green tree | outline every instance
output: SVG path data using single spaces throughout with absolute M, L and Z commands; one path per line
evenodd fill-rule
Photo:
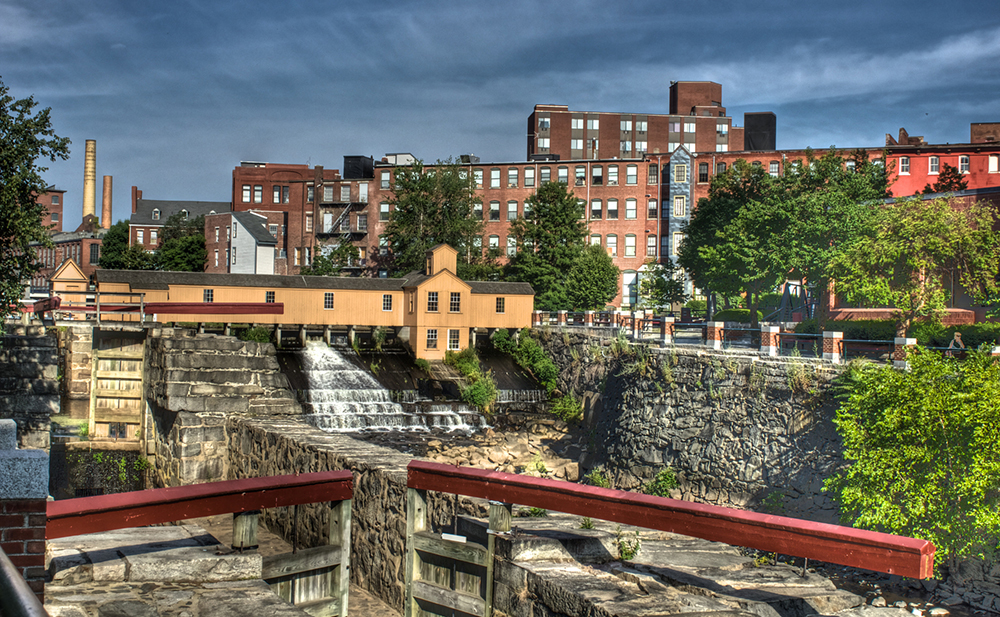
M 946 306 L 949 296 L 949 281 L 959 282 L 969 295 L 983 302 L 998 295 L 996 274 L 1000 265 L 1000 236 L 993 228 L 996 218 L 992 209 L 977 203 L 967 206 L 955 204 L 948 199 L 931 200 L 909 199 L 881 208 L 870 232 L 859 237 L 835 258 L 834 266 L 838 288 L 849 300 L 887 305 L 896 309 L 897 336 L 903 336 L 917 318 L 924 317 L 936 318 Z
M 924 194 L 955 192 L 967 190 L 968 186 L 968 182 L 962 173 L 956 168 L 946 163 L 942 163 L 941 168 L 936 181 L 933 186 L 928 183 L 923 190 Z
M 620 271 L 606 251 L 600 245 L 588 245 L 573 265 L 566 278 L 566 287 L 570 307 L 575 310 L 601 310 L 617 296 Z
M 420 160 L 410 166 L 395 168 L 392 203 L 393 209 L 385 234 L 392 256 L 392 273 L 398 275 L 423 269 L 427 251 L 438 244 L 448 244 L 458 251 L 460 259 L 470 264 L 482 261 L 481 249 L 477 253 L 475 239 L 482 235 L 483 221 L 473 216 L 475 204 L 482 203 L 475 191 L 475 181 L 467 169 L 449 159 L 426 168 Z
M 9 94 L 9 89 L 0 81 L 0 273 L 0 319 L 17 311 L 27 282 L 40 269 L 32 243 L 49 246 L 49 238 L 42 224 L 46 208 L 37 202 L 37 197 L 43 194 L 47 186 L 41 175 L 48 169 L 37 165 L 38 158 L 53 160 L 68 158 L 70 140 L 55 135 L 50 118 L 50 108 L 34 112 L 36 104 L 33 97 L 17 100 Z
M 688 297 L 685 291 L 685 282 L 682 270 L 672 260 L 668 259 L 664 262 L 649 260 L 645 274 L 641 277 L 639 294 L 643 305 L 661 309 L 686 302 Z
M 348 266 L 359 257 L 359 250 L 351 243 L 346 241 L 334 246 L 330 251 L 318 252 L 311 265 L 301 268 L 301 274 L 319 276 L 335 276 L 344 268 Z
M 853 372 L 850 396 L 837 413 L 836 423 L 843 440 L 848 467 L 825 483 L 840 504 L 844 520 L 862 528 L 923 538 L 936 544 L 938 564 L 950 558 L 973 556 L 989 558 L 1000 545 L 1000 450 L 996 445 L 1000 440 L 1000 365 L 987 353 L 971 352 L 963 362 L 947 358 L 936 352 L 924 350 L 910 354 L 908 372 L 872 364 Z
M 566 275 L 581 256 L 585 247 L 586 225 L 583 219 L 583 206 L 563 182 L 547 182 L 539 187 L 526 201 L 526 206 L 530 206 L 529 214 L 523 218 L 519 218 L 510 225 L 509 233 L 517 238 L 518 253 L 510 258 L 506 271 L 506 280 L 529 282 L 535 292 L 535 307 L 542 310 L 570 309 L 572 302 L 568 292 Z
M 169 217 L 161 231 L 161 239 L 156 258 L 158 268 L 166 271 L 203 272 L 207 261 L 207 251 L 205 246 L 204 227 L 204 216 L 200 216 L 190 219 L 182 213 L 177 213 Z
M 134 270 L 151 270 L 156 269 L 156 263 L 155 256 L 138 245 L 129 246 L 129 221 L 121 220 L 110 227 L 102 239 L 100 266 L 103 269 Z

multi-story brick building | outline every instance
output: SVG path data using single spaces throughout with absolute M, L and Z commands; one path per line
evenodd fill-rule
M 46 210 L 42 222 L 43 226 L 50 229 L 50 233 L 54 234 L 62 232 L 63 228 L 63 210 L 65 190 L 57 189 L 53 186 L 49 186 L 44 193 L 36 198 L 37 203 L 42 204 Z
M 231 204 L 227 202 L 162 200 L 148 200 L 142 198 L 142 191 L 133 185 L 132 190 L 132 212 L 129 222 L 129 245 L 140 245 L 151 252 L 159 247 L 161 230 L 172 215 L 180 213 L 191 219 L 232 210 Z
M 37 298 L 47 297 L 49 293 L 49 279 L 65 260 L 73 260 L 87 277 L 92 278 L 94 273 L 99 267 L 102 240 L 105 230 L 96 225 L 86 229 L 79 229 L 75 232 L 57 233 L 51 236 L 52 247 L 35 246 L 41 270 L 30 280 L 29 296 Z
M 970 128 L 970 142 L 962 144 L 928 144 L 923 137 L 910 136 L 904 128 L 899 129 L 898 139 L 886 134 L 885 150 L 895 179 L 892 189 L 894 196 L 909 196 L 923 191 L 926 186 L 935 184 L 945 164 L 958 169 L 967 183 L 969 190 L 1000 186 L 1000 123 L 973 123 Z

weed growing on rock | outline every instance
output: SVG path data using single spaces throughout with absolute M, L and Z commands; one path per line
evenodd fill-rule
M 262 343 L 266 343 L 271 342 L 271 330 L 262 326 L 256 326 L 258 327 L 248 328 L 240 331 L 237 338 L 243 341 L 248 341 Z
M 594 529 L 594 525 L 593 520 L 589 517 L 582 517 L 579 528 L 582 529 Z
M 539 474 L 544 474 L 548 472 L 540 453 L 536 453 L 533 458 L 531 462 L 527 465 L 526 470 L 536 472 Z
M 634 558 L 639 552 L 641 548 L 641 539 L 638 531 L 634 532 L 635 538 L 630 538 L 623 530 L 619 524 L 616 527 L 614 544 L 618 553 L 619 559 L 623 561 L 628 561 Z
M 786 511 L 786 495 L 780 491 L 773 491 L 768 493 L 761 502 L 762 507 L 765 512 L 776 515 L 784 514 Z
M 587 483 L 593 486 L 604 488 L 611 488 L 610 482 L 600 469 L 595 468 L 584 477 Z
M 571 393 L 551 401 L 550 412 L 558 417 L 563 421 L 567 423 L 577 423 L 583 418 L 583 408 L 581 402 L 575 398 Z
M 546 509 L 535 507 L 531 507 L 527 509 L 523 509 L 518 512 L 518 516 L 524 518 L 532 518 L 547 517 L 548 513 Z
M 415 367 L 429 374 L 431 366 L 430 363 L 426 359 L 420 358 L 421 359 L 416 359 L 414 363 Z
M 667 467 L 659 471 L 655 477 L 649 482 L 643 486 L 642 492 L 649 495 L 664 497 L 669 497 L 671 489 L 676 489 L 679 485 L 675 472 L 671 468 Z
M 381 352 L 382 347 L 386 340 L 388 335 L 388 328 L 383 326 L 379 326 L 372 331 L 372 339 L 376 352 Z

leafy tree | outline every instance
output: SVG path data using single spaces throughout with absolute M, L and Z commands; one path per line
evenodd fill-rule
M 45 192 L 46 185 L 41 175 L 48 168 L 37 166 L 37 160 L 43 157 L 52 161 L 68 158 L 70 140 L 55 135 L 50 118 L 50 107 L 34 113 L 36 103 L 32 97 L 16 100 L 9 93 L 9 89 L 0 81 L 0 273 L 0 319 L 17 311 L 27 282 L 40 269 L 32 243 L 49 246 L 49 238 L 42 224 L 46 208 L 37 202 L 37 197 Z
M 686 302 L 685 283 L 682 270 L 672 260 L 668 259 L 664 262 L 648 261 L 645 275 L 640 279 L 640 297 L 643 304 L 659 309 Z
M 990 208 L 977 204 L 959 207 L 947 199 L 922 200 L 909 199 L 881 208 L 869 234 L 861 235 L 834 260 L 838 288 L 852 301 L 867 301 L 896 308 L 896 336 L 903 336 L 917 318 L 936 317 L 947 306 L 949 281 L 958 281 L 971 296 L 983 301 L 998 296 L 996 275 L 1000 262 L 1000 234 L 994 231 L 995 215 Z
M 503 279 L 503 267 L 498 260 L 502 255 L 501 249 L 497 247 L 487 249 L 485 257 L 479 258 L 474 257 L 481 251 L 479 243 L 474 242 L 471 249 L 473 255 L 472 259 L 460 260 L 457 265 L 458 269 L 457 275 L 463 280 L 488 281 L 498 281 Z
M 394 206 L 385 234 L 393 256 L 392 269 L 394 276 L 423 269 L 427 251 L 438 244 L 445 243 L 455 248 L 468 264 L 483 260 L 473 248 L 475 238 L 482 235 L 483 221 L 473 216 L 474 206 L 481 201 L 475 190 L 475 181 L 468 170 L 448 159 L 428 169 L 420 160 L 410 166 L 398 167 L 394 171 L 393 197 L 390 203 Z
M 156 259 L 159 269 L 167 271 L 198 272 L 204 271 L 207 258 L 204 233 L 204 216 L 200 216 L 190 219 L 180 212 L 169 217 L 161 231 L 161 240 Z
M 937 562 L 968 556 L 989 558 L 1000 546 L 1000 450 L 996 446 L 1000 437 L 1000 365 L 988 353 L 972 352 L 961 362 L 935 352 L 924 350 L 910 353 L 908 372 L 872 364 L 849 373 L 847 381 L 849 396 L 836 415 L 836 423 L 844 443 L 844 455 L 850 465 L 825 483 L 840 504 L 845 522 L 850 521 L 857 527 L 917 537 L 931 541 L 937 546 Z
M 306 266 L 301 269 L 301 274 L 305 275 L 326 276 L 335 276 L 345 267 L 358 258 L 360 254 L 356 246 L 349 242 L 341 242 L 329 251 L 323 252 L 318 252 L 310 266 Z
M 104 269 L 135 270 L 152 270 L 156 268 L 155 256 L 140 246 L 136 245 L 129 246 L 129 221 L 121 220 L 110 227 L 102 239 L 100 267 Z
M 597 245 L 588 245 L 569 271 L 566 280 L 567 293 L 571 307 L 575 310 L 593 310 L 602 309 L 617 296 L 620 271 L 614 264 L 612 259 L 602 247 Z
M 924 194 L 955 192 L 967 190 L 968 186 L 968 182 L 962 173 L 956 168 L 946 163 L 942 163 L 941 167 L 937 180 L 933 186 L 928 183 L 923 190 Z
M 506 271 L 506 279 L 513 281 L 523 281 L 531 284 L 535 292 L 535 307 L 542 310 L 569 309 L 572 303 L 568 292 L 566 275 L 583 253 L 585 247 L 586 225 L 582 217 L 584 208 L 563 182 L 547 182 L 539 187 L 535 193 L 525 201 L 530 207 L 530 214 L 525 218 L 519 218 L 511 224 L 509 233 L 517 237 L 518 253 L 510 258 Z

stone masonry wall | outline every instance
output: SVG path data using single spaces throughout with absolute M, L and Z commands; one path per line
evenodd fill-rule
M 63 379 L 63 386 L 61 390 L 61 403 L 62 413 L 74 418 L 87 418 L 89 414 L 90 392 L 92 376 L 93 325 L 59 327 L 58 340 L 60 352 L 60 366 Z
M 46 335 L 44 326 L 16 326 L 8 329 L 0 339 L 0 418 L 13 419 L 17 425 L 17 440 L 19 448 L 32 448 L 49 450 L 50 416 L 60 412 L 57 347 L 55 337 Z

